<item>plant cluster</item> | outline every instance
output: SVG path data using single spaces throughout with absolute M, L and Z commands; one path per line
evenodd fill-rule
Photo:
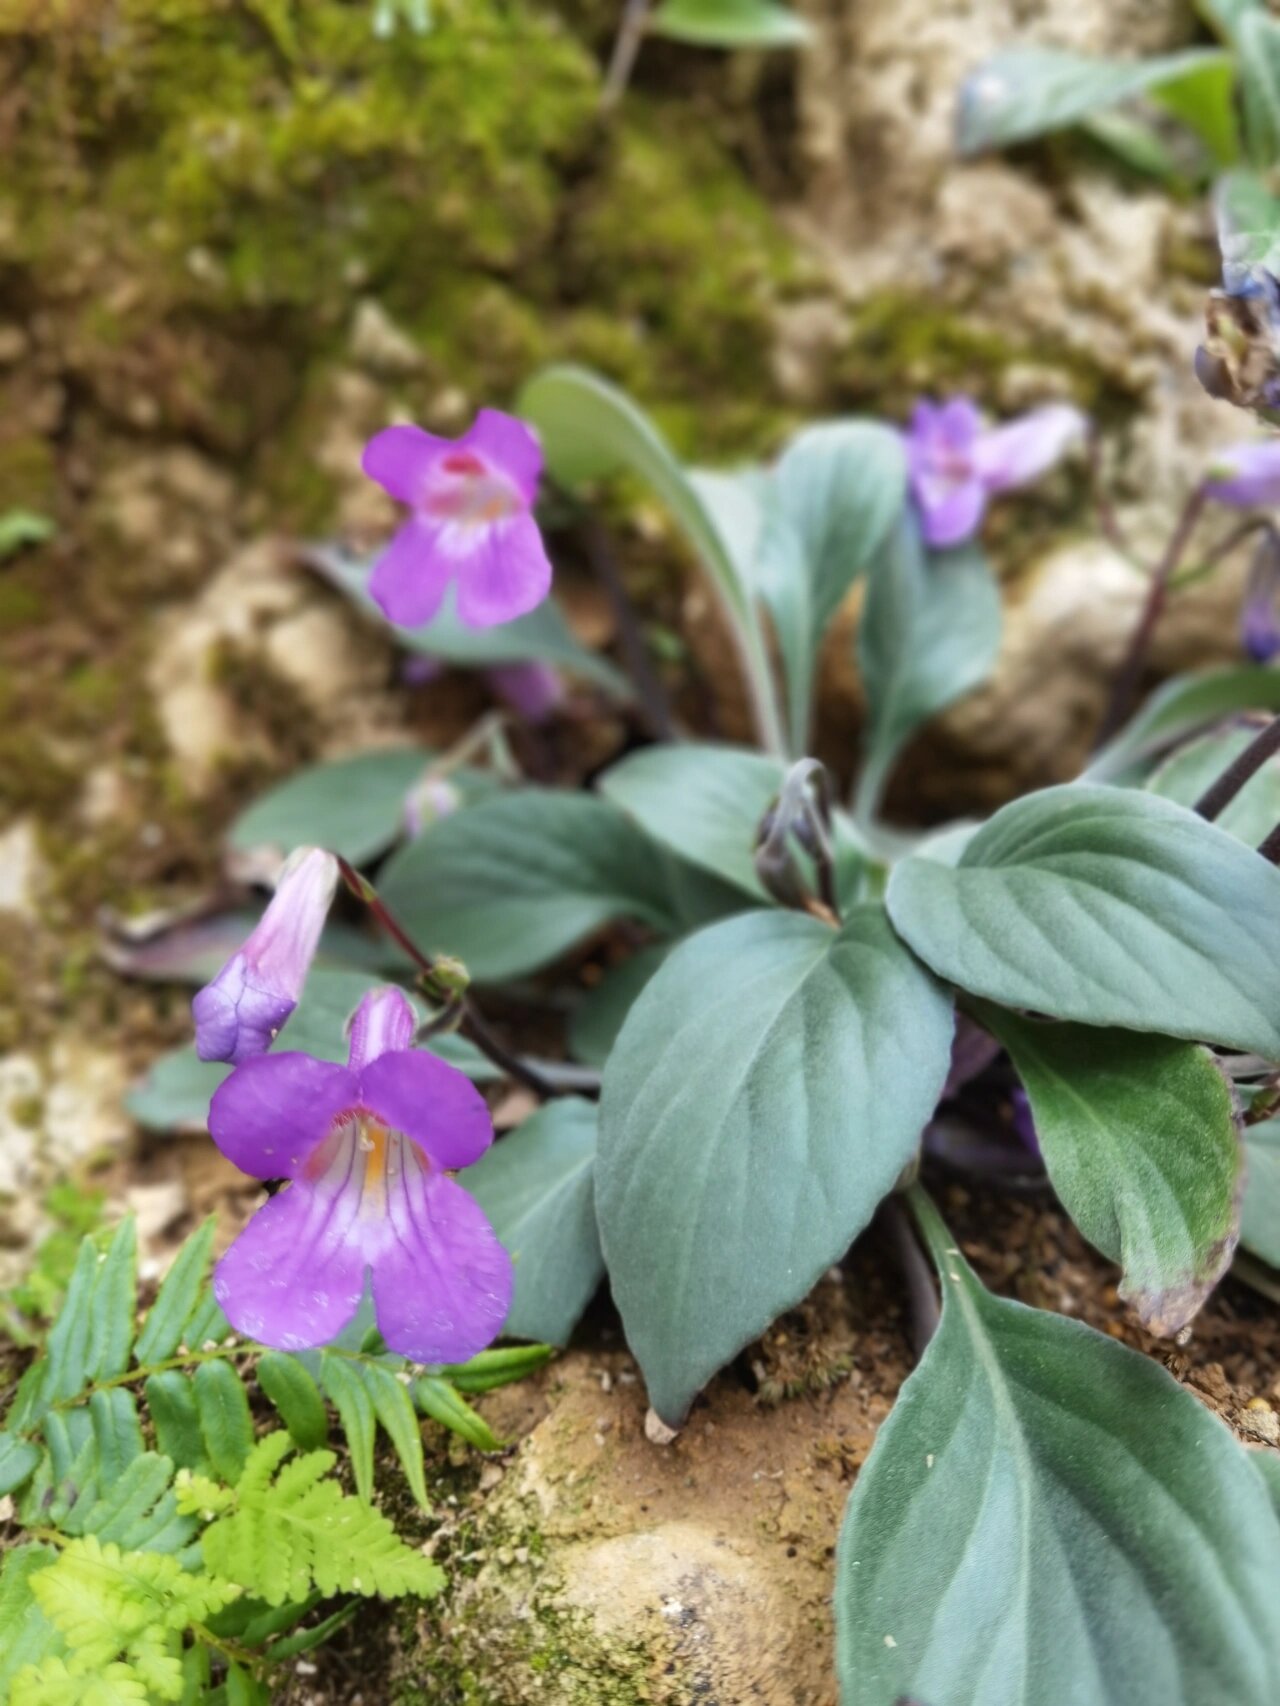
M 836 1560 L 837 1665 L 846 1706 L 1095 1706 L 1273 1706 L 1280 1693 L 1280 1459 L 1247 1451 L 1157 1363 L 1080 1324 L 988 1294 L 925 1189 L 935 1156 L 964 1164 L 954 1116 L 1011 1170 L 1045 1176 L 1083 1237 L 1119 1267 L 1119 1293 L 1152 1333 L 1177 1339 L 1242 1250 L 1261 1284 L 1280 1257 L 1280 674 L 1259 661 L 1175 680 L 1139 705 L 1151 637 L 1170 596 L 1253 536 L 1260 544 L 1241 632 L 1255 660 L 1276 654 L 1278 441 L 1225 451 L 1188 495 L 1161 554 L 1085 773 L 1014 800 L 985 821 L 908 834 L 884 819 L 885 789 L 914 733 L 992 672 L 1002 605 L 979 535 L 986 506 L 1094 443 L 1087 421 L 1065 401 L 991 428 L 966 398 L 920 407 L 905 431 L 871 419 L 819 422 L 797 434 L 770 467 L 686 468 L 629 398 L 587 371 L 557 367 L 531 380 L 511 416 L 489 409 L 456 441 L 395 425 L 370 442 L 364 466 L 409 512 L 403 528 L 370 565 L 318 546 L 307 560 L 432 669 L 487 670 L 508 702 L 449 753 L 380 752 L 313 767 L 253 804 L 229 831 L 232 848 L 279 855 L 276 891 L 261 917 L 212 934 L 234 950 L 209 978 L 208 929 L 190 955 L 196 1042 L 159 1063 L 132 1108 L 157 1128 L 195 1122 L 270 1195 L 207 1280 L 212 1228 L 188 1243 L 137 1332 L 132 1227 L 83 1245 L 57 1322 L 15 1391 L 0 1437 L 0 1481 L 25 1535 L 0 1575 L 1 1676 L 16 1703 L 262 1698 L 274 1665 L 327 1636 L 366 1594 L 431 1596 L 443 1578 L 372 1506 L 374 1431 L 384 1429 L 420 1504 L 426 1501 L 419 1410 L 485 1448 L 495 1443 L 460 1395 L 519 1375 L 568 1338 L 606 1276 L 660 1430 L 678 1431 L 706 1384 L 832 1269 L 878 1213 L 896 1224 L 926 1347 L 852 1492 Z M 659 502 L 715 595 L 756 731 L 754 746 L 688 738 L 612 567 L 592 495 L 621 475 Z M 631 728 L 630 748 L 579 791 L 527 781 L 509 736 L 514 719 L 555 715 L 562 673 L 585 681 Z M 627 672 L 581 647 L 556 603 L 537 504 L 546 493 L 586 534 L 619 618 Z M 820 653 L 855 588 L 866 731 L 846 804 L 814 752 Z M 530 1057 L 493 1023 L 492 996 L 520 997 L 532 978 L 567 1015 L 566 1060 Z M 1228 255 L 1227 297 L 1275 308 L 1275 204 L 1252 202 L 1248 256 Z M 505 1078 L 531 1091 L 535 1109 L 497 1143 L 480 1087 Z M 1239 341 L 1218 353 L 1243 400 L 1267 402 Z M 335 1475 L 326 1399 L 345 1431 L 355 1493 Z M 251 1375 L 283 1425 L 258 1437 L 246 1383 Z M 341 881 L 379 935 L 330 917 Z M 571 956 L 599 943 L 604 971 L 584 995 Z M 1220 55 L 1178 73 L 1221 83 Z M 1221 509 L 1246 512 L 1198 546 Z M 1263 30 L 1243 4 L 1230 27 Z

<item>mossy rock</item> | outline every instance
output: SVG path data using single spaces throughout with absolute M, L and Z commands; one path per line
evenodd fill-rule
M 321 366 L 343 353 L 356 303 L 371 295 L 423 348 L 423 374 L 404 399 L 424 413 L 442 385 L 499 402 L 543 359 L 590 358 L 642 391 L 712 401 L 767 398 L 771 303 L 790 271 L 789 244 L 697 104 L 682 98 L 651 113 L 637 97 L 611 125 L 599 113 L 600 63 L 553 5 L 498 0 L 438 0 L 432 31 L 376 38 L 363 0 L 82 0 L 70 17 L 31 5 L 0 47 L 0 69 L 21 80 L 25 100 L 0 191 L 0 305 L 50 307 L 63 323 L 68 366 L 102 411 L 132 428 L 184 436 L 226 455 L 244 458 L 287 431 Z M 734 436 L 758 441 L 762 403 L 730 410 Z

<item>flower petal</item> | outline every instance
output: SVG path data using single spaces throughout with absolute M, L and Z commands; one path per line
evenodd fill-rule
M 488 1149 L 493 1139 L 492 1122 L 483 1096 L 460 1071 L 424 1050 L 411 1049 L 383 1054 L 363 1067 L 359 1076 L 360 1104 L 394 1130 L 405 1133 L 441 1168 L 456 1169 L 470 1165 Z
M 1000 492 L 1032 481 L 1058 461 L 1073 441 L 1084 436 L 1087 429 L 1087 418 L 1078 410 L 1066 404 L 1053 404 L 1038 409 L 979 436 L 973 448 L 972 457 L 974 470 L 989 492 Z
M 196 1051 L 200 1060 L 240 1062 L 265 1053 L 296 1007 L 296 998 L 277 989 L 265 987 L 242 951 L 236 953 L 211 982 L 199 991 L 192 1001 Z
M 485 672 L 487 685 L 523 719 L 533 725 L 545 724 L 566 700 L 565 686 L 557 670 L 551 665 L 535 661 L 491 665 Z
M 911 485 L 920 517 L 922 535 L 931 548 L 945 548 L 958 545 L 975 533 L 981 521 L 986 503 L 986 491 L 976 478 L 954 479 L 922 474 L 912 476 Z
M 396 500 L 412 506 L 420 501 L 423 485 L 436 462 L 452 448 L 451 441 L 430 434 L 416 425 L 404 424 L 385 429 L 368 442 L 363 453 L 361 465 L 364 473 L 381 485 Z
M 418 1362 L 458 1362 L 477 1354 L 497 1337 L 509 1308 L 514 1283 L 511 1260 L 476 1202 L 459 1185 L 433 1169 L 406 1142 L 403 1173 L 387 1197 L 391 1235 L 372 1258 L 374 1307 L 377 1324 L 389 1348 Z
M 448 583 L 459 567 L 456 558 L 442 548 L 441 534 L 445 531 L 438 524 L 415 518 L 402 527 L 375 564 L 368 586 L 369 594 L 392 622 L 407 627 L 419 627 L 430 621 L 439 611 Z
M 484 529 L 473 529 L 478 536 L 467 560 L 458 562 L 457 611 L 463 625 L 473 628 L 484 628 L 510 621 L 531 611 L 545 599 L 551 587 L 552 571 L 537 524 L 529 514 L 518 514 Z
M 938 405 L 922 398 L 914 407 L 907 435 L 909 453 L 914 448 L 926 454 L 931 451 L 939 451 L 954 456 L 968 453 L 981 431 L 981 415 L 975 403 L 962 394 Z
M 384 1053 L 409 1050 L 412 1045 L 417 1019 L 413 1008 L 403 991 L 393 986 L 385 986 L 370 991 L 363 997 L 350 1023 L 348 1065 L 356 1073 Z
M 490 466 L 506 475 L 519 491 L 527 507 L 534 502 L 543 466 L 543 454 L 536 434 L 525 422 L 501 411 L 486 408 L 480 410 L 475 421 L 457 444 L 477 451 Z
M 347 1189 L 347 1171 L 355 1164 L 349 1142 L 320 1180 L 291 1185 L 269 1200 L 257 1213 L 216 1266 L 213 1285 L 215 1295 L 233 1327 L 250 1338 L 284 1351 L 297 1351 L 330 1342 L 354 1315 L 362 1297 L 367 1260 L 356 1231 L 360 1200 L 357 1190 Z
M 197 1053 L 202 1060 L 239 1061 L 265 1052 L 294 1010 L 319 942 L 338 879 L 338 866 L 332 854 L 317 848 L 300 848 L 285 862 L 274 897 L 242 948 L 192 1001 Z
M 1280 436 L 1234 445 L 1215 455 L 1204 490 L 1215 501 L 1242 508 L 1280 506 Z
M 218 1149 L 242 1171 L 260 1179 L 293 1177 L 344 1111 L 357 1105 L 359 1080 L 346 1068 L 291 1051 L 256 1056 L 241 1063 L 214 1092 L 209 1113 L 209 1131 Z

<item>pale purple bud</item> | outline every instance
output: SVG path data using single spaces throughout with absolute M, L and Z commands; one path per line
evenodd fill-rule
M 297 850 L 284 865 L 275 894 L 258 924 L 242 947 L 192 1001 L 197 1053 L 202 1060 L 237 1062 L 266 1051 L 295 1008 L 318 944 L 339 877 L 335 857 L 321 849 L 306 848 Z
M 446 779 L 428 774 L 410 790 L 405 799 L 403 811 L 405 826 L 410 837 L 416 838 L 430 825 L 454 813 L 463 802 L 458 789 Z

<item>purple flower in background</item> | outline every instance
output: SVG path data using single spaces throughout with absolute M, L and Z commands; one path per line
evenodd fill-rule
M 474 1199 L 447 1175 L 476 1161 L 492 1142 L 492 1125 L 484 1099 L 463 1074 L 429 1053 L 412 1047 L 415 1013 L 401 990 L 385 987 L 366 994 L 352 1021 L 348 1065 L 340 1066 L 291 1051 L 264 1055 L 240 1065 L 213 1094 L 209 1130 L 222 1153 L 243 1171 L 261 1179 L 285 1177 L 291 1182 L 262 1207 L 217 1265 L 214 1292 L 230 1322 L 247 1337 L 293 1352 L 330 1342 L 354 1316 L 370 1276 L 376 1321 L 388 1348 L 418 1362 L 464 1361 L 492 1342 L 505 1320 L 512 1293 L 512 1262 Z
M 1042 1153 L 1028 1095 L 1022 1086 L 1015 1086 L 1010 1093 L 1012 1123 L 1015 1134 L 1029 1154 L 1038 1161 L 1042 1159 Z
M 1203 488 L 1206 495 L 1216 501 L 1237 508 L 1270 507 L 1280 506 L 1280 437 L 1241 443 L 1217 453 Z
M 296 1007 L 310 964 L 315 954 L 336 886 L 339 870 L 332 855 L 320 849 L 306 848 L 297 850 L 284 865 L 275 893 L 260 921 L 242 947 L 192 1001 L 197 1053 L 201 1060 L 238 1062 L 265 1052 Z
M 940 404 L 918 402 L 905 437 L 909 483 L 920 515 L 923 535 L 930 547 L 943 548 L 960 544 L 977 532 L 990 497 L 1033 480 L 1058 461 L 1071 442 L 1085 433 L 1087 421 L 1080 411 L 1066 404 L 1050 404 L 993 429 L 984 429 L 977 406 L 965 396 Z
M 546 723 L 564 703 L 566 696 L 564 684 L 558 672 L 550 665 L 535 661 L 491 665 L 484 672 L 486 680 L 492 691 L 526 722 L 535 726 Z
M 1256 663 L 1270 663 L 1280 652 L 1280 535 L 1268 527 L 1255 553 L 1240 615 L 1240 637 L 1242 649 Z
M 376 435 L 364 449 L 362 470 L 415 512 L 375 564 L 368 591 L 391 621 L 414 628 L 432 620 L 451 581 L 457 581 L 456 610 L 465 627 L 484 628 L 512 620 L 535 608 L 549 593 L 552 571 L 533 513 L 543 458 L 534 432 L 522 422 L 497 410 L 483 409 L 470 429 L 455 441 L 439 438 L 414 425 L 393 426 Z

